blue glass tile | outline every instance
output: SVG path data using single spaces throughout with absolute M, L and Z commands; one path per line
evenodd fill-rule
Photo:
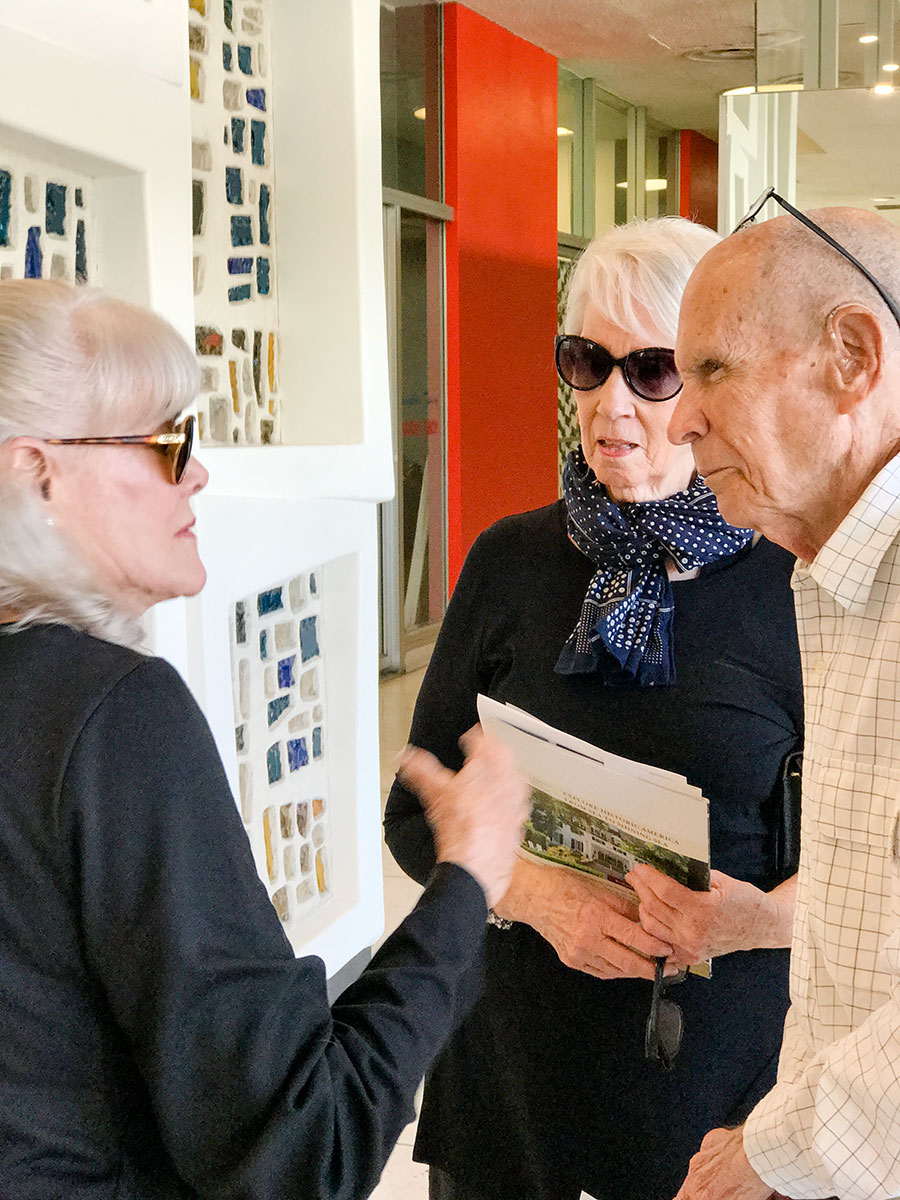
M 245 727 L 243 724 L 235 727 L 235 740 L 236 750 L 239 752 L 243 752 L 245 748 Z
M 268 657 L 268 632 L 264 630 L 259 633 L 259 645 L 260 659 L 265 661 Z
M 231 132 L 232 148 L 236 154 L 240 154 L 244 152 L 245 127 L 245 120 L 242 118 L 231 118 Z
M 224 42 L 222 47 L 223 57 L 223 66 L 226 71 L 232 71 L 233 67 L 233 53 L 232 46 L 229 42 Z
M 9 246 L 9 234 L 11 210 L 11 173 L 6 170 L 0 170 L 0 245 Z
M 251 157 L 254 164 L 259 165 L 265 165 L 266 157 L 265 145 L 266 125 L 264 121 L 254 120 L 251 120 Z
M 65 226 L 67 202 L 67 186 L 49 181 L 46 186 L 46 196 L 45 227 L 48 233 L 65 235 Z
M 265 89 L 259 88 L 252 88 L 247 89 L 246 96 L 248 104 L 262 111 L 266 111 L 266 94 Z
M 257 260 L 257 290 L 260 295 L 265 295 L 269 294 L 270 288 L 270 262 L 268 258 L 260 256 Z
M 25 268 L 24 272 L 25 278 L 42 278 L 42 265 L 43 257 L 40 242 L 41 230 L 39 226 L 33 226 L 28 229 L 25 253 Z
M 283 589 L 280 587 L 267 590 L 258 594 L 257 601 L 258 614 L 262 616 L 277 612 L 283 608 Z
M 251 217 L 246 215 L 231 216 L 231 240 L 233 246 L 251 245 L 253 241 L 253 234 Z
M 318 758 L 322 756 L 323 751 L 322 726 L 317 726 L 313 728 L 312 737 L 312 749 L 314 758 Z
M 269 726 L 274 725 L 279 718 L 290 705 L 290 696 L 281 696 L 274 699 L 269 702 L 267 708 L 267 717 Z
M 307 765 L 309 761 L 309 757 L 306 739 L 301 737 L 297 739 L 289 740 L 287 744 L 289 771 L 295 771 L 301 767 Z
M 300 626 L 301 658 L 304 663 L 320 654 L 317 632 L 317 616 L 301 619 Z
M 241 168 L 236 167 L 226 167 L 225 171 L 226 179 L 226 198 L 229 203 L 237 205 L 241 204 L 243 200 L 243 181 Z
M 268 781 L 270 785 L 275 783 L 282 778 L 282 759 L 279 743 L 275 743 L 267 750 L 267 767 Z
M 279 661 L 277 671 L 279 688 L 288 688 L 294 686 L 295 682 L 294 668 L 295 656 L 290 656 Z
M 223 9 L 225 23 L 228 29 L 233 31 L 233 0 L 224 0 Z
M 245 644 L 247 640 L 246 615 L 246 609 L 244 601 L 240 601 L 235 604 L 235 638 L 237 644 Z
M 252 48 L 248 45 L 238 44 L 238 64 L 241 72 L 247 75 L 252 74 Z
M 317 580 L 314 572 L 309 575 L 309 585 L 311 594 L 317 594 Z
M 80 188 L 75 188 L 75 203 L 76 207 L 83 207 L 83 190 Z
M 262 244 L 266 245 L 270 244 L 269 212 L 271 197 L 271 191 L 269 185 L 265 184 L 261 184 L 259 190 L 259 239 Z
M 85 228 L 85 223 L 84 219 L 78 219 L 76 227 L 75 268 L 76 282 L 86 283 L 88 279 Z
M 228 298 L 230 302 L 237 302 L 250 299 L 252 290 L 250 284 L 242 284 L 228 289 Z
M 250 274 L 253 267 L 253 258 L 228 258 L 228 273 L 234 275 Z

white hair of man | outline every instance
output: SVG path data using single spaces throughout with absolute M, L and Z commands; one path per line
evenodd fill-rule
M 571 280 L 566 308 L 565 332 L 580 335 L 588 306 L 619 327 L 651 341 L 659 337 L 654 327 L 667 335 L 667 345 L 674 347 L 682 294 L 693 269 L 706 252 L 722 239 L 712 229 L 680 217 L 663 217 L 617 226 L 591 241 L 579 258 Z
M 0 446 L 19 435 L 39 438 L 109 436 L 151 433 L 191 404 L 198 390 L 199 371 L 192 351 L 173 327 L 158 315 L 92 288 L 57 281 L 9 280 L 0 283 Z M 9 459 L 0 454 L 0 607 L 17 613 L 16 629 L 33 624 L 62 623 L 111 641 L 135 644 L 142 638 L 138 622 L 118 609 L 46 516 L 39 482 L 10 467 Z

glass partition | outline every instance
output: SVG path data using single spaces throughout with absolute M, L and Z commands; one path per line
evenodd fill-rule
M 599 233 L 615 225 L 627 221 L 627 190 L 629 183 L 627 176 L 628 146 L 628 105 L 610 94 L 595 88 L 594 99 L 594 169 L 595 191 L 595 233 Z
M 878 88 L 887 93 L 895 85 L 899 64 L 896 56 L 900 48 L 900 33 L 896 0 L 757 0 L 757 88 L 762 89 L 802 88 L 806 90 L 848 88 Z
M 381 84 L 383 185 L 434 200 L 442 200 L 441 104 L 440 65 L 441 58 L 440 8 L 432 3 L 381 9 Z

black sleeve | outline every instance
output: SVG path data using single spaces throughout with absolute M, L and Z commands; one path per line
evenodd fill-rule
M 458 738 L 477 722 L 477 692 L 486 692 L 503 653 L 505 620 L 501 581 L 504 573 L 500 567 L 505 555 L 507 521 L 480 534 L 468 554 L 447 609 L 416 703 L 409 739 L 410 743 L 430 751 L 450 769 L 459 769 L 463 760 Z M 424 883 L 435 863 L 434 841 L 418 797 L 395 779 L 387 801 L 384 820 L 385 840 L 399 866 L 418 883 Z
M 414 1089 L 450 1030 L 461 981 L 478 957 L 487 909 L 481 887 L 463 869 L 447 864 L 436 869 L 420 902 L 359 978 L 329 1011 L 323 963 L 317 958 L 295 958 L 256 872 L 250 849 L 205 719 L 176 673 L 160 660 L 146 660 L 109 692 L 85 726 L 74 748 L 61 788 L 59 831 L 68 860 L 76 864 L 72 888 L 80 905 L 85 957 L 145 1081 L 165 1147 L 182 1177 L 202 1195 L 280 1200 L 358 1200 L 373 1189 L 401 1128 L 411 1118 Z

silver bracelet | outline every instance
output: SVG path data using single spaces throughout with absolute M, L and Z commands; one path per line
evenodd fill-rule
M 498 915 L 493 909 L 489 909 L 487 919 L 487 924 L 492 925 L 500 929 L 512 929 L 514 922 Z

